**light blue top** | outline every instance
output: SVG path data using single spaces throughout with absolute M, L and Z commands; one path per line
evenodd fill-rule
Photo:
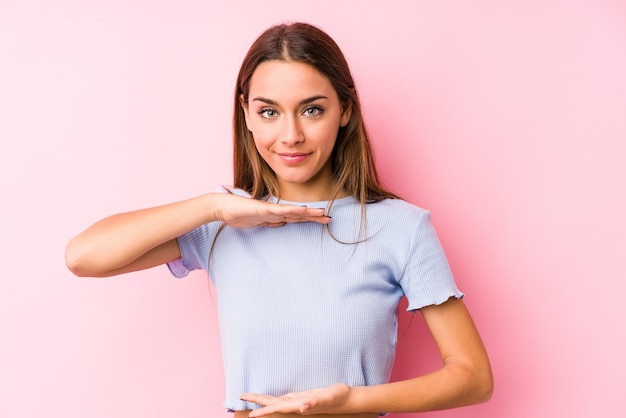
M 397 308 L 400 299 L 406 294 L 409 311 L 444 302 L 451 297 L 461 298 L 427 211 L 401 200 L 391 199 L 367 205 L 364 239 L 358 243 L 361 224 L 361 206 L 352 196 L 335 200 L 331 210 L 330 234 L 325 225 L 314 223 L 295 223 L 276 228 L 262 227 L 249 229 L 223 228 L 215 241 L 209 270 L 209 252 L 221 222 L 204 225 L 177 238 L 183 258 L 168 264 L 175 277 L 185 277 L 191 269 L 208 270 L 217 292 L 226 385 L 225 407 L 232 410 L 251 409 L 259 406 L 239 399 L 244 392 L 275 395 L 321 387 L 340 382 L 353 386 L 388 383 L 394 358 L 397 332 Z M 326 208 L 329 202 L 280 202 Z M 234 194 L 250 196 L 236 188 Z

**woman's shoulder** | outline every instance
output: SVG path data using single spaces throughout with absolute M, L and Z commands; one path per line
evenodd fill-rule
M 428 210 L 405 200 L 397 198 L 389 198 L 377 202 L 368 204 L 368 212 L 379 212 L 382 214 L 389 216 L 395 216 L 413 218 L 417 218 L 430 213 Z
M 393 198 L 395 199 L 385 199 L 375 202 L 367 203 L 364 209 L 355 198 L 348 204 L 339 205 L 336 209 L 334 206 L 331 214 L 333 221 L 331 225 L 335 222 L 343 225 L 345 221 L 353 225 L 366 225 L 368 232 L 379 231 L 384 231 L 389 234 L 400 236 L 407 234 L 410 236 L 416 229 L 419 229 L 428 224 L 429 216 L 429 211 L 422 208 L 414 204 L 401 199 Z

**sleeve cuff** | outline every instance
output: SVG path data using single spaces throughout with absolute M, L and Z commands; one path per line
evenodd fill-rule
M 183 261 L 182 258 L 178 258 L 180 259 L 177 259 L 167 263 L 167 266 L 170 272 L 174 277 L 178 278 L 182 278 L 186 277 L 189 273 L 189 270 L 183 265 Z

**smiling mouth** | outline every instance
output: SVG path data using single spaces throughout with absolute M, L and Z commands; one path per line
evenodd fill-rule
M 309 153 L 277 153 L 278 156 L 285 162 L 290 164 L 294 164 L 299 163 L 303 161 L 308 158 L 311 154 Z

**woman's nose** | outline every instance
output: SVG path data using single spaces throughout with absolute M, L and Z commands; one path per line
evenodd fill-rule
M 282 142 L 287 145 L 294 145 L 299 143 L 304 140 L 304 136 L 301 129 L 299 122 L 294 116 L 290 118 L 286 118 L 285 125 L 282 137 Z

